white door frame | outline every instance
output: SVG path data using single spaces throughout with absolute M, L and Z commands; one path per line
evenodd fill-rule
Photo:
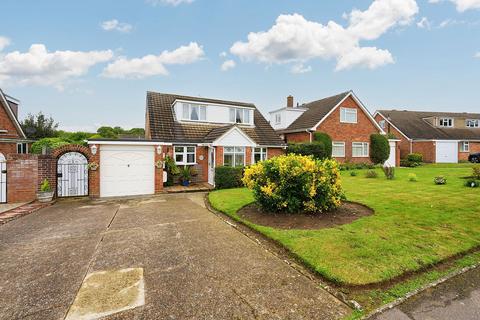
M 0 154 L 0 203 L 7 203 L 7 176 L 6 169 L 7 171 L 6 165 L 6 161 L 5 157 L 1 152 Z
M 215 147 L 209 146 L 208 149 L 208 183 L 212 185 L 213 186 L 215 186 L 215 174 L 216 152 Z

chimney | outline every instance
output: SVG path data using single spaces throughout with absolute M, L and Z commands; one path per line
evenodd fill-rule
M 287 107 L 292 108 L 293 108 L 294 104 L 294 97 L 291 95 L 290 94 L 287 98 Z

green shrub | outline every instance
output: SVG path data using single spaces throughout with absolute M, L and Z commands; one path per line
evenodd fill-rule
M 480 182 L 473 179 L 470 179 L 466 181 L 465 184 L 466 187 L 475 188 L 479 187 L 480 186 Z
M 30 152 L 36 154 L 41 154 L 42 152 L 42 148 L 45 147 L 49 150 L 53 150 L 62 146 L 70 144 L 68 141 L 63 140 L 59 138 L 43 138 L 33 143 L 31 147 Z
M 312 156 L 317 159 L 323 159 L 327 158 L 327 154 L 323 142 L 315 141 L 317 142 L 307 143 L 289 144 L 287 148 L 287 154 L 289 154 L 293 153 L 298 155 L 311 156 Z
M 411 182 L 418 182 L 418 178 L 416 174 L 414 173 L 409 173 L 408 176 L 408 180 Z
M 390 132 L 391 133 L 387 133 L 386 135 L 387 139 L 396 139 L 398 138 L 394 135 L 396 134 L 394 134 Z
M 236 188 L 244 186 L 242 180 L 244 169 L 243 167 L 237 167 L 221 166 L 215 168 L 215 186 L 217 189 L 221 189 Z
M 331 159 L 319 160 L 312 157 L 293 154 L 283 155 L 253 165 L 246 169 L 243 181 L 248 188 L 252 190 L 257 203 L 267 212 L 284 212 L 297 213 L 305 211 L 314 213 L 327 211 L 336 208 L 340 205 L 343 194 L 340 182 L 340 175 L 337 162 Z
M 370 158 L 374 164 L 383 164 L 389 158 L 390 154 L 390 146 L 388 140 L 385 135 L 379 134 L 372 134 L 370 137 Z
M 393 167 L 388 166 L 384 166 L 383 169 L 383 173 L 384 171 L 385 177 L 389 180 L 393 180 L 395 176 L 395 168 Z
M 344 162 L 346 163 L 339 164 L 339 168 L 341 171 L 350 170 L 355 170 L 370 169 L 374 169 L 375 167 L 375 165 L 371 163 L 358 163 Z
M 438 176 L 434 178 L 434 183 L 437 185 L 445 185 L 447 183 L 447 179 L 443 176 Z
M 411 162 L 419 163 L 419 164 L 423 162 L 423 155 L 419 153 L 411 153 L 407 156 L 407 160 Z
M 477 165 L 472 168 L 472 173 L 473 171 L 472 175 L 474 179 L 480 180 L 480 166 L 478 165 Z
M 365 177 L 368 178 L 376 178 L 378 177 L 378 173 L 374 170 L 369 170 L 365 173 Z
M 401 167 L 405 167 L 414 168 L 419 166 L 422 164 L 419 162 L 413 162 L 407 159 L 401 159 L 400 161 L 400 165 Z
M 326 133 L 320 132 L 315 132 L 314 135 L 314 141 L 323 143 L 323 144 L 325 148 L 325 157 L 331 158 L 332 154 L 332 147 L 333 149 L 332 141 L 331 137 Z
M 350 176 L 354 177 L 357 176 L 357 172 L 355 171 L 351 171 L 350 174 Z
M 46 179 L 45 178 L 42 182 L 41 186 L 40 187 L 40 191 L 43 192 L 50 192 L 52 191 L 49 181 Z

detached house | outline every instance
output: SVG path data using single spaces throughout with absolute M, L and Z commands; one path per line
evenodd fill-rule
M 380 110 L 375 113 L 375 119 L 384 130 L 389 133 L 393 133 L 400 141 L 400 147 L 401 157 L 404 158 L 410 153 L 421 153 L 425 162 L 436 163 L 456 163 L 461 160 L 467 160 L 470 153 L 480 152 L 480 114 L 468 113 L 434 112 L 409 111 L 387 110 Z
M 292 95 L 287 98 L 287 106 L 270 112 L 270 122 L 273 127 L 286 143 L 312 142 L 314 132 L 325 132 L 332 138 L 332 156 L 340 162 L 370 162 L 370 136 L 375 133 L 383 133 L 382 129 L 352 90 L 340 94 L 304 104 L 295 106 Z M 393 166 L 399 165 L 399 159 L 397 159 L 396 145 L 395 141 L 391 141 L 391 154 L 388 163 Z
M 4 161 L 7 154 L 28 153 L 28 141 L 20 125 L 18 117 L 19 100 L 7 95 L 0 89 L 0 161 Z

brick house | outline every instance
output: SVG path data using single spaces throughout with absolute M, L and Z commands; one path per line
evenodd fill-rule
M 165 179 L 163 168 L 159 168 L 157 164 L 164 161 L 166 156 L 172 157 L 178 166 L 193 166 L 197 173 L 194 182 L 208 183 L 214 186 L 215 166 L 244 166 L 285 153 L 285 144 L 254 105 L 249 103 L 148 92 L 147 97 L 145 124 L 146 135 L 144 140 L 113 140 L 97 139 L 88 141 L 92 153 L 99 165 L 97 172 L 98 180 L 97 195 L 90 191 L 90 195 L 103 197 L 161 193 Z
M 18 118 L 19 101 L 16 99 L 7 95 L 0 89 L 0 152 L 5 158 L 7 154 L 28 153 L 28 141 L 20 125 Z
M 292 96 L 287 97 L 287 106 L 270 112 L 270 122 L 272 126 L 286 143 L 312 142 L 314 132 L 326 132 L 332 139 L 332 156 L 340 162 L 353 162 L 357 163 L 370 162 L 370 135 L 376 133 L 385 133 L 353 91 L 349 91 L 340 94 L 304 104 L 294 106 L 294 101 Z M 390 165 L 395 166 L 399 164 L 396 151 L 397 147 L 395 141 L 391 141 L 391 157 L 388 161 Z
M 434 163 L 457 163 L 458 161 L 467 160 L 470 153 L 475 153 L 480 152 L 480 114 L 468 113 L 436 112 L 406 111 L 390 110 L 380 110 L 375 113 L 375 119 L 386 132 L 391 133 L 399 139 L 400 153 L 402 158 L 406 158 L 409 153 L 421 153 L 425 162 Z

